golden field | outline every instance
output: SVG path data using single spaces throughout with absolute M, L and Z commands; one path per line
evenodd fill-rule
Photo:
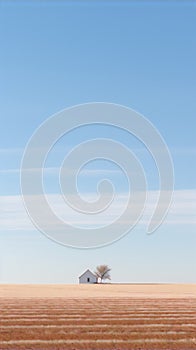
M 135 284 L 107 284 L 103 285 L 0 285 L 0 349 L 40 349 L 76 349 L 127 349 L 154 350 L 160 349 L 187 350 L 196 349 L 196 285 L 143 284 L 139 285 Z

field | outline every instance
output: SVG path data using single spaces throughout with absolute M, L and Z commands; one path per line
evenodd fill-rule
M 74 285 L 52 285 L 48 286 L 30 285 L 17 286 L 11 285 L 1 285 L 0 290 L 0 349 L 49 349 L 53 350 L 62 349 L 143 349 L 154 350 L 160 349 L 187 350 L 196 349 L 196 285 L 190 285 Z

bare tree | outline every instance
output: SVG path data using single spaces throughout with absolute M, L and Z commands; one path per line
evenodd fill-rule
M 101 284 L 102 282 L 102 281 L 107 279 L 110 280 L 111 280 L 110 272 L 111 270 L 108 265 L 100 265 L 96 267 L 95 275 L 97 276 L 100 281 Z

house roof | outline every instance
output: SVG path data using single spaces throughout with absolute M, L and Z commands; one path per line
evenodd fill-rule
M 97 278 L 97 277 L 93 272 L 88 269 L 84 271 L 79 277 L 79 278 L 83 276 L 86 272 L 90 272 L 93 276 Z

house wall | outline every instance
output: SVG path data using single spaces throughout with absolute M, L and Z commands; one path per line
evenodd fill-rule
M 80 278 L 79 276 L 79 281 L 80 285 L 82 283 L 92 284 L 97 282 L 97 280 L 96 276 L 95 276 L 91 273 L 89 272 L 91 271 L 89 271 L 85 272 Z M 89 277 L 89 282 L 88 280 Z

